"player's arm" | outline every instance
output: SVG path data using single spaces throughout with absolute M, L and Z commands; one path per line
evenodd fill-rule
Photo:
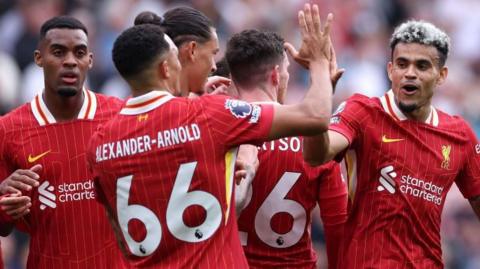
M 330 130 L 318 136 L 304 138 L 304 143 L 303 156 L 305 161 L 311 165 L 314 166 L 320 165 L 329 161 L 335 158 L 335 156 L 344 151 L 349 145 L 349 141 L 342 135 L 337 132 Z
M 27 196 L 23 196 L 19 194 L 12 194 L 10 195 L 6 195 L 0 196 L 0 236 L 6 236 L 11 233 L 14 226 L 14 221 L 24 216 L 30 212 L 31 203 L 31 199 Z
M 480 196 L 475 196 L 477 197 L 470 198 L 469 201 L 471 205 L 479 220 L 480 220 Z
M 308 66 L 310 73 L 310 86 L 306 95 L 300 104 L 275 106 L 273 120 L 269 135 L 269 139 L 274 139 L 287 136 L 298 135 L 317 135 L 327 131 L 331 111 L 332 85 L 330 79 L 330 64 L 331 52 L 330 31 L 333 15 L 329 14 L 323 28 L 320 18 L 318 6 L 314 4 L 312 9 L 309 4 L 305 4 L 304 10 L 299 12 L 298 18 L 302 37 L 302 44 L 296 57 L 308 62 Z
M 256 146 L 250 145 L 241 145 L 237 156 L 237 160 L 235 166 L 235 202 L 237 218 L 241 213 L 241 212 L 245 207 L 247 203 L 249 189 L 251 188 L 251 184 L 254 178 L 259 165 L 258 154 L 258 150 Z
M 326 248 L 329 268 L 337 268 L 339 256 L 344 229 L 344 224 L 347 219 L 347 205 L 348 199 L 346 186 L 342 179 L 339 164 L 335 162 L 331 162 L 323 166 L 326 168 L 324 173 L 321 174 L 318 196 L 318 203 L 320 210 L 320 215 L 324 228 L 326 243 Z

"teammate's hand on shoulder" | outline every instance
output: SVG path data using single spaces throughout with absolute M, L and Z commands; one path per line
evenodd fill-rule
M 20 194 L 25 191 L 31 191 L 33 187 L 39 187 L 39 181 L 38 181 L 40 177 L 38 173 L 41 171 L 42 167 L 39 163 L 29 169 L 18 169 L 0 183 L 0 194 Z
M 26 215 L 30 212 L 30 207 L 32 206 L 30 197 L 26 196 L 22 196 L 19 192 L 14 194 L 11 194 L 0 197 L 0 207 L 2 211 L 14 220 L 18 219 Z

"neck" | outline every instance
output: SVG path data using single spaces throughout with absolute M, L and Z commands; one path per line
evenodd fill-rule
M 272 88 L 273 89 L 268 89 L 264 87 L 256 86 L 258 87 L 237 87 L 237 88 L 239 95 L 239 99 L 249 102 L 276 102 L 278 101 L 276 91 Z
M 187 97 L 189 94 L 189 81 L 187 73 L 182 70 L 181 74 L 180 75 L 180 95 L 183 97 Z
M 52 90 L 45 89 L 43 92 L 42 97 L 48 109 L 52 114 L 55 118 L 57 122 L 69 121 L 77 118 L 83 104 L 85 96 L 84 95 L 84 91 L 80 90 L 75 96 L 67 97 L 62 96 L 56 93 Z
M 427 119 L 431 112 L 431 106 L 429 105 L 425 105 L 411 112 L 403 112 L 407 118 L 411 119 L 412 120 L 423 122 Z
M 148 83 L 140 84 L 135 85 L 135 83 L 130 83 L 130 85 L 132 89 L 132 97 L 135 97 L 143 95 L 155 90 L 163 90 L 175 95 L 175 90 L 167 81 L 163 80 L 152 83 Z

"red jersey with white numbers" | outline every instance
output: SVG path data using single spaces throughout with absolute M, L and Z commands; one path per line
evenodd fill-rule
M 337 258 L 339 243 L 339 234 L 346 219 L 347 203 L 347 191 L 346 186 L 341 177 L 339 165 L 335 162 L 331 162 L 323 166 L 314 168 L 303 162 L 302 151 L 303 139 L 298 137 L 290 137 L 264 143 L 259 149 L 258 156 L 260 163 L 256 176 L 253 181 L 248 204 L 242 212 L 238 220 L 240 235 L 249 264 L 251 268 L 316 268 L 317 257 L 313 248 L 310 231 L 311 225 L 311 214 L 317 203 L 320 207 L 321 215 L 324 226 L 327 243 L 327 250 L 330 268 L 334 268 Z
M 97 127 L 118 112 L 121 106 L 120 100 L 96 94 L 90 91 L 84 90 L 84 102 L 77 120 L 57 123 L 45 104 L 41 95 L 36 96 L 32 102 L 24 105 L 8 114 L 0 120 L 0 178 L 4 179 L 17 169 L 27 169 L 39 163 L 44 167 L 40 172 L 39 187 L 28 193 L 32 200 L 31 212 L 17 224 L 31 236 L 27 268 L 115 268 L 120 267 L 116 262 L 120 252 L 104 209 L 95 199 L 94 182 L 87 165 L 86 151 L 89 140 Z
M 348 139 L 350 146 L 345 158 L 348 169 L 349 181 L 349 195 L 352 202 L 348 219 L 345 225 L 345 238 L 342 250 L 341 268 L 443 268 L 440 235 L 440 221 L 446 195 L 454 181 L 467 199 L 480 195 L 480 147 L 473 132 L 467 123 L 459 117 L 449 115 L 432 107 L 429 117 L 423 122 L 409 120 L 395 104 L 393 92 L 389 91 L 385 96 L 378 98 L 370 98 L 360 95 L 355 95 L 342 105 L 332 117 L 330 129 L 343 135 Z
M 267 138 L 273 118 L 273 108 L 269 105 L 254 105 L 220 96 L 207 96 L 196 99 L 177 98 L 164 91 L 153 91 L 144 95 L 129 99 L 118 116 L 104 126 L 92 139 L 89 159 L 95 174 L 96 185 L 100 200 L 106 207 L 117 224 L 119 236 L 122 240 L 122 245 L 132 268 L 249 268 L 239 241 L 233 199 L 233 172 L 236 155 L 236 146 L 245 143 L 259 143 Z

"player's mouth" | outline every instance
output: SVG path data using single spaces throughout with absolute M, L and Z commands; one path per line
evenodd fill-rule
M 414 95 L 420 88 L 416 84 L 410 83 L 406 83 L 408 84 L 404 84 L 401 88 L 401 92 L 406 95 Z
M 76 84 L 78 80 L 78 74 L 77 74 L 74 72 L 65 72 L 60 74 L 61 81 L 66 84 Z

